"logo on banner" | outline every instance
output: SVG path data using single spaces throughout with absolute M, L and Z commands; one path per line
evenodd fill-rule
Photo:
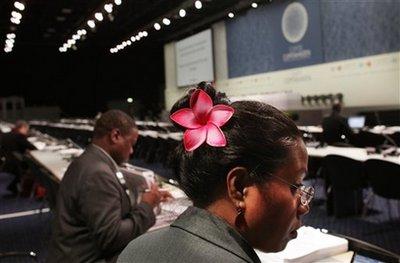
M 283 13 L 282 17 L 281 26 L 283 35 L 287 42 L 291 43 L 296 45 L 289 47 L 289 52 L 283 54 L 283 61 L 288 62 L 302 60 L 307 59 L 311 57 L 311 49 L 304 49 L 300 42 L 306 34 L 308 27 L 308 15 L 307 10 L 304 5 L 298 2 L 293 2 L 286 7 Z

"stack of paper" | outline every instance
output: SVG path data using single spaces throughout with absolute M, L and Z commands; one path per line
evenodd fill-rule
M 312 262 L 333 256 L 348 251 L 348 241 L 345 239 L 321 232 L 320 230 L 312 227 L 301 227 L 298 231 L 298 237 L 290 241 L 287 246 L 283 251 L 276 253 L 266 253 L 255 250 L 262 262 L 279 262 L 292 263 L 290 262 L 303 263 Z

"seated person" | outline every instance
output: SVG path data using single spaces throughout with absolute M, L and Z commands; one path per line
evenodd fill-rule
M 323 139 L 327 144 L 332 145 L 345 145 L 350 143 L 354 141 L 354 133 L 348 125 L 346 118 L 340 115 L 341 109 L 342 108 L 340 103 L 334 103 L 332 107 L 332 112 L 330 116 L 324 118 L 322 123 L 323 133 Z
M 176 159 L 179 182 L 181 187 L 193 202 L 193 207 L 189 207 L 171 226 L 146 234 L 132 241 L 119 256 L 118 262 L 261 262 L 253 249 L 255 248 L 265 252 L 275 252 L 283 250 L 289 241 L 297 236 L 296 230 L 301 226 L 301 217 L 309 211 L 309 203 L 313 196 L 313 188 L 303 186 L 302 181 L 307 168 L 307 152 L 299 131 L 293 121 L 272 106 L 257 101 L 239 101 L 231 104 L 223 94 L 216 92 L 212 86 L 203 82 L 195 89 L 175 103 L 171 111 L 171 119 L 184 131 L 183 142 L 176 149 Z
M 37 148 L 27 140 L 27 136 L 29 132 L 29 125 L 24 121 L 20 121 L 15 122 L 14 128 L 10 132 L 2 134 L 1 143 L 1 155 L 5 157 L 5 163 L 3 169 L 3 171 L 14 175 L 15 177 L 7 188 L 9 190 L 14 194 L 17 194 L 18 192 L 17 186 L 20 181 L 21 176 L 23 171 L 27 169 L 27 165 L 17 158 L 15 154 L 24 154 L 28 150 L 33 150 Z

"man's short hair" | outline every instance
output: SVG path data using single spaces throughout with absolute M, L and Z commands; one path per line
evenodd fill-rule
M 132 129 L 136 129 L 137 127 L 133 118 L 128 115 L 120 110 L 109 110 L 101 115 L 101 117 L 96 121 L 93 134 L 93 138 L 100 138 L 108 134 L 111 130 L 116 129 L 120 131 L 122 135 L 126 135 L 132 131 Z

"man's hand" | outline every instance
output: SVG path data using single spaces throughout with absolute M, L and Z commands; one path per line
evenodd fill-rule
M 152 184 L 151 188 L 144 192 L 142 196 L 142 202 L 144 202 L 148 204 L 154 208 L 158 206 L 160 202 L 165 201 L 169 198 L 172 198 L 171 194 L 168 191 L 160 190 L 156 184 Z

